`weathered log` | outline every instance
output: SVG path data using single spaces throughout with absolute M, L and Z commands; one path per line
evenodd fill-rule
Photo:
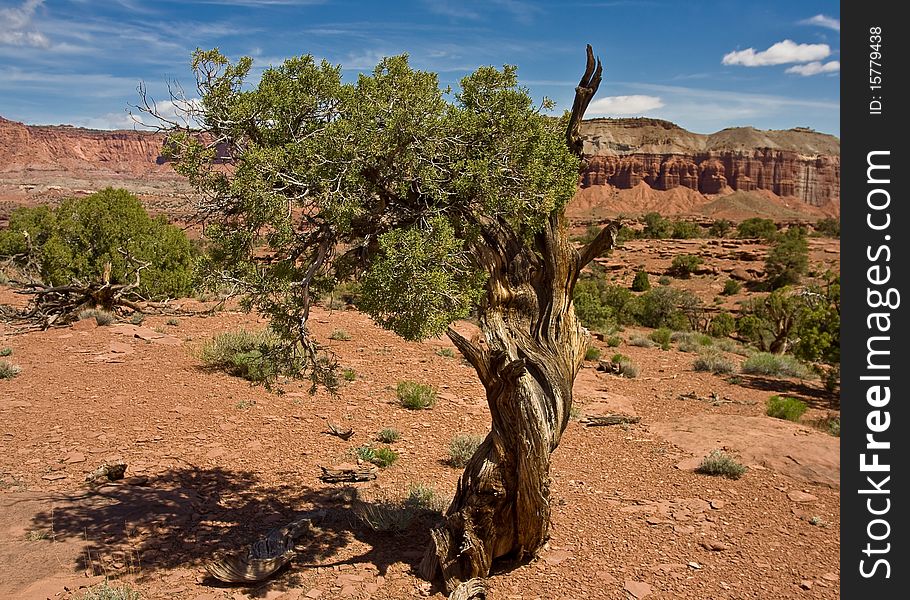
M 331 467 L 319 466 L 324 473 L 318 478 L 324 482 L 331 483 L 368 481 L 376 479 L 378 468 L 371 465 L 338 465 Z
M 637 416 L 632 416 L 617 414 L 608 415 L 588 416 L 579 421 L 589 427 L 594 426 L 607 426 L 621 424 L 632 424 L 640 422 L 641 418 Z

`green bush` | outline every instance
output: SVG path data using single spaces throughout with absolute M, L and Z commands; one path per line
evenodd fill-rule
M 451 348 L 445 347 L 437 350 L 436 353 L 437 355 L 448 358 L 455 358 L 455 351 Z
M 658 284 L 662 286 L 667 286 L 671 285 L 672 281 L 669 276 L 663 275 L 658 280 Z
M 733 279 L 729 279 L 724 283 L 724 287 L 721 294 L 726 296 L 730 296 L 738 294 L 741 290 L 742 286 L 741 283 Z
M 627 304 L 634 298 L 632 292 L 621 286 L 611 285 L 601 278 L 587 277 L 578 280 L 574 293 L 573 301 L 577 317 L 586 328 L 595 331 L 603 331 L 611 329 L 618 322 L 630 322 L 626 309 Z
M 716 374 L 727 374 L 732 373 L 735 369 L 733 362 L 726 358 L 720 352 L 714 351 L 701 353 L 694 361 L 693 365 L 694 371 L 705 372 L 710 372 Z
M 740 238 L 760 238 L 770 242 L 775 239 L 777 235 L 777 228 L 773 220 L 756 217 L 752 217 L 742 222 L 737 226 L 737 236 Z
M 671 330 L 667 328 L 660 328 L 650 333 L 650 339 L 660 346 L 662 350 L 669 350 L 672 334 Z
M 462 433 L 454 435 L 449 445 L 449 464 L 455 467 L 464 467 L 477 450 L 484 439 L 485 436 Z
M 648 291 L 651 287 L 648 274 L 645 270 L 638 270 L 636 273 L 631 286 L 632 291 L 639 292 Z
M 807 368 L 801 363 L 793 357 L 786 355 L 780 355 L 763 352 L 759 352 L 747 358 L 743 363 L 741 369 L 743 373 L 754 375 L 758 375 L 774 377 L 794 377 L 802 379 L 807 377 L 809 373 Z
M 702 231 L 698 224 L 690 221 L 676 220 L 672 224 L 670 237 L 674 239 L 692 239 L 701 237 Z
M 747 469 L 730 455 L 721 450 L 712 450 L 702 461 L 696 469 L 696 472 L 709 475 L 726 477 L 732 479 L 738 479 L 745 473 Z
M 624 309 L 627 315 L 643 326 L 655 329 L 662 327 L 667 327 L 674 330 L 680 330 L 689 328 L 688 320 L 680 307 L 689 303 L 695 297 L 690 292 L 670 287 L 658 287 L 644 293 L 631 301 Z
M 8 357 L 12 355 L 14 350 L 10 347 L 5 347 L 1 349 L 0 350 L 0 357 Z
M 724 219 L 719 219 L 714 221 L 709 229 L 709 235 L 713 237 L 721 238 L 725 237 L 731 231 L 733 223 L 728 220 Z
M 693 255 L 680 255 L 673 258 L 667 273 L 678 278 L 689 278 L 699 267 L 703 261 L 701 257 Z
M 219 334 L 204 344 L 201 350 L 201 359 L 208 368 L 223 370 L 229 374 L 258 383 L 266 383 L 279 374 L 289 374 L 286 367 L 275 361 L 273 357 L 280 343 L 278 337 L 269 330 L 253 332 L 243 329 Z
M 620 346 L 623 340 L 620 336 L 615 335 L 611 336 L 606 340 L 608 347 L 614 348 Z
M 377 434 L 377 438 L 380 442 L 388 444 L 392 443 L 400 439 L 400 434 L 395 428 L 391 428 L 387 427 L 380 430 Z
M 0 380 L 11 379 L 17 376 L 21 371 L 20 367 L 12 364 L 5 360 L 0 360 Z
M 788 397 L 775 395 L 769 398 L 766 405 L 766 414 L 772 417 L 797 422 L 807 409 L 806 403 L 797 399 Z
M 401 405 L 405 408 L 413 410 L 427 409 L 431 408 L 435 405 L 437 398 L 436 391 L 430 386 L 411 381 L 402 381 L 397 386 L 396 391 L 397 397 Z
M 808 244 L 802 229 L 797 227 L 792 227 L 784 234 L 779 236 L 770 251 L 765 263 L 765 270 L 768 281 L 772 289 L 778 289 L 785 286 L 799 283 L 802 277 L 808 272 L 809 260 Z
M 711 320 L 708 331 L 711 336 L 719 338 L 724 338 L 730 336 L 736 329 L 736 319 L 732 314 L 724 312 L 716 314 Z
M 337 341 L 349 341 L 352 339 L 350 335 L 345 330 L 339 329 L 331 332 L 329 339 Z
M 649 348 L 655 345 L 653 341 L 649 338 L 641 335 L 634 335 L 629 338 L 628 344 L 632 346 Z
M 815 223 L 814 228 L 815 232 L 821 236 L 835 238 L 840 238 L 840 220 L 833 218 L 824 218 Z
M 352 368 L 344 368 L 342 371 L 342 376 L 344 380 L 350 382 L 355 381 L 356 377 L 356 371 Z
M 31 241 L 32 259 L 38 265 L 42 280 L 49 285 L 65 285 L 75 280 L 96 281 L 101 280 L 106 263 L 111 263 L 111 281 L 115 283 L 132 283 L 137 265 L 149 263 L 141 272 L 137 294 L 147 298 L 186 297 L 192 292 L 193 272 L 196 262 L 196 252 L 182 230 L 167 223 L 164 217 L 150 218 L 137 198 L 125 190 L 108 188 L 85 197 L 64 200 L 56 210 L 45 207 L 15 209 L 11 215 L 8 229 L 0 233 L 0 256 L 22 255 L 27 252 L 26 234 Z
M 639 372 L 639 367 L 627 356 L 617 353 L 611 359 L 611 363 L 618 374 L 623 377 L 630 378 L 634 378 L 638 376 Z
M 673 226 L 669 220 L 664 218 L 657 212 L 651 212 L 644 215 L 643 219 L 645 226 L 641 236 L 648 238 L 663 239 L 671 237 Z
M 589 361 L 594 361 L 599 360 L 601 356 L 601 352 L 599 348 L 592 346 L 587 348 L 584 356 L 584 360 Z
M 354 449 L 354 453 L 357 458 L 365 462 L 369 462 L 383 468 L 390 466 L 399 459 L 399 454 L 387 446 L 376 448 L 370 444 L 365 444 Z

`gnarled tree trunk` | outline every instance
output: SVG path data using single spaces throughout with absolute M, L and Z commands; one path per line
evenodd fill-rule
M 467 465 L 442 526 L 432 531 L 432 540 L 422 563 L 422 575 L 429 580 L 441 574 L 450 593 L 462 582 L 488 575 L 495 560 L 505 558 L 521 561 L 535 556 L 548 538 L 550 514 L 550 459 L 569 421 L 574 380 L 582 362 L 589 336 L 576 318 L 571 302 L 576 280 L 583 266 L 612 246 L 616 227 L 610 225 L 580 253 L 569 241 L 562 211 L 552 214 L 545 228 L 530 243 L 515 236 L 507 225 L 493 221 L 484 224 L 484 242 L 474 249 L 482 264 L 493 265 L 487 285 L 487 297 L 481 311 L 480 324 L 484 339 L 471 342 L 450 328 L 448 335 L 476 370 L 484 386 L 492 417 L 492 430 Z M 600 67 L 588 46 L 588 67 L 577 92 L 567 138 L 570 148 L 581 154 L 577 126 L 600 81 Z

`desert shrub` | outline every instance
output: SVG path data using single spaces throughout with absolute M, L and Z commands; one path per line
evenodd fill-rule
M 841 321 L 840 314 L 840 277 L 836 275 L 826 274 L 824 287 L 813 286 L 808 289 L 809 293 L 802 296 L 805 302 L 797 328 L 798 340 L 793 349 L 794 355 L 802 359 L 816 364 L 815 369 L 821 377 L 826 389 L 833 391 L 840 385 L 840 339 L 839 334 Z
M 738 294 L 742 289 L 741 283 L 733 279 L 729 279 L 724 283 L 724 287 L 721 294 L 726 296 L 730 296 Z
M 642 233 L 643 237 L 649 238 L 664 239 L 670 237 L 673 228 L 671 222 L 656 212 L 651 212 L 644 215 L 643 219 L 645 226 Z
M 803 229 L 796 227 L 790 227 L 785 234 L 778 236 L 769 253 L 765 263 L 765 271 L 768 282 L 772 289 L 778 289 L 785 286 L 799 283 L 801 279 L 808 272 L 808 245 Z
M 721 352 L 714 351 L 712 352 L 703 352 L 694 360 L 693 367 L 695 371 L 706 372 L 710 372 L 716 374 L 728 374 L 734 372 L 735 366 L 733 362 L 726 358 Z
M 331 310 L 337 310 L 345 308 L 348 306 L 357 306 L 361 297 L 361 285 L 357 282 L 343 282 L 337 284 L 329 291 L 321 295 L 320 300 L 321 305 Z
M 649 338 L 661 347 L 664 350 L 669 350 L 672 333 L 670 329 L 663 327 L 651 332 Z
M 108 311 L 100 309 L 85 309 L 80 311 L 77 316 L 78 320 L 95 319 L 98 326 L 106 326 L 116 322 L 116 315 Z
M 175 327 L 180 325 L 179 324 L 179 320 L 175 318 L 170 318 L 166 321 L 166 325 Z
M 744 352 L 744 347 L 733 339 L 722 338 L 714 341 L 714 347 L 721 351 L 745 355 L 749 354 L 748 352 Z
M 104 582 L 87 590 L 82 596 L 80 600 L 140 600 L 141 596 L 139 592 L 135 590 L 127 583 L 117 587 L 112 586 L 108 581 Z
M 833 218 L 824 218 L 815 223 L 814 228 L 815 232 L 821 236 L 835 238 L 840 238 L 840 220 Z
M 347 341 L 351 340 L 351 336 L 345 330 L 339 329 L 331 332 L 329 339 L 337 341 Z
M 772 417 L 797 422 L 803 414 L 808 408 L 805 402 L 794 398 L 776 395 L 769 398 L 766 404 L 766 414 Z
M 696 472 L 709 475 L 726 477 L 732 479 L 738 479 L 748 470 L 744 466 L 727 453 L 721 450 L 712 450 L 702 461 L 696 469 Z
M 452 348 L 444 347 L 446 348 L 441 348 L 436 351 L 437 355 L 448 358 L 454 358 L 455 354 Z
M 400 438 L 400 434 L 397 429 L 388 427 L 380 430 L 377 434 L 377 440 L 383 443 L 389 444 L 399 440 Z
M 7 275 L 2 271 L 0 271 L 0 285 L 6 285 L 9 283 L 9 279 Z
M 615 246 L 620 247 L 626 242 L 630 240 L 638 238 L 638 232 L 630 227 L 623 225 L 618 231 L 615 238 Z
M 626 308 L 626 312 L 640 324 L 646 327 L 653 328 L 667 327 L 676 330 L 685 329 L 689 327 L 686 315 L 678 308 L 687 302 L 690 292 L 670 287 L 658 287 L 651 290 L 634 299 Z
M 620 376 L 628 378 L 633 378 L 637 377 L 639 373 L 639 366 L 631 360 L 631 358 L 621 354 L 615 354 L 611 359 L 614 368 Z
M 44 207 L 16 209 L 11 215 L 8 229 L 0 233 L 0 256 L 24 255 L 28 250 L 26 232 L 31 243 L 31 258 L 38 266 L 42 280 L 49 285 L 65 285 L 75 280 L 96 281 L 101 279 L 106 263 L 111 263 L 111 281 L 115 283 L 132 283 L 137 265 L 149 263 L 142 271 L 137 293 L 147 298 L 185 297 L 191 293 L 197 253 L 182 230 L 167 223 L 164 217 L 150 218 L 137 198 L 125 190 L 108 188 L 84 197 L 64 200 L 55 210 Z
M 810 421 L 810 425 L 835 437 L 840 437 L 840 418 L 836 416 L 830 416 L 824 417 Z
M 353 452 L 357 458 L 365 462 L 369 462 L 383 468 L 390 466 L 399 458 L 399 454 L 387 446 L 376 448 L 371 444 L 367 444 L 355 448 Z
M 408 495 L 405 504 L 418 509 L 427 510 L 437 512 L 443 512 L 451 500 L 439 495 L 433 486 L 420 483 L 409 485 Z
M 667 286 L 671 285 L 672 281 L 669 276 L 663 275 L 658 280 L 658 284 L 662 286 Z
M 599 360 L 601 356 L 601 352 L 599 348 L 592 346 L 586 349 L 584 357 L 584 360 L 589 361 L 594 361 Z
M 346 381 L 350 382 L 355 381 L 356 377 L 356 371 L 352 368 L 343 368 L 342 371 L 342 378 Z
M 686 332 L 673 332 L 670 340 L 679 343 L 678 349 L 683 352 L 695 352 L 713 344 L 713 339 L 709 336 L 694 332 L 688 331 Z
M 632 291 L 639 292 L 648 291 L 651 287 L 648 274 L 645 270 L 638 270 L 635 275 L 631 287 Z
M 742 222 L 737 226 L 737 236 L 740 238 L 760 238 L 769 241 L 773 240 L 777 235 L 777 228 L 773 220 L 756 217 L 752 217 Z
M 698 224 L 690 221 L 678 220 L 673 220 L 671 227 L 671 232 L 670 237 L 674 239 L 692 239 L 701 237 L 702 231 Z
M 743 363 L 741 369 L 743 373 L 754 375 L 758 375 L 774 377 L 787 377 L 806 378 L 808 375 L 808 369 L 796 359 L 787 355 L 780 355 L 764 352 L 759 352 L 747 358 Z
M 398 533 L 407 530 L 422 509 L 407 502 L 382 499 L 384 500 L 369 501 L 357 500 L 353 505 L 353 512 L 362 522 L 373 531 L 379 533 Z
M 411 381 L 402 381 L 397 385 L 396 392 L 397 397 L 401 405 L 405 408 L 413 410 L 427 409 L 431 408 L 435 405 L 437 397 L 436 391 L 430 386 Z
M 711 336 L 718 338 L 725 338 L 732 334 L 736 329 L 736 318 L 731 314 L 726 312 L 715 314 L 711 320 L 708 331 Z
M 628 344 L 636 347 L 644 347 L 649 348 L 655 345 L 653 341 L 649 338 L 641 335 L 634 335 L 629 338 Z
M 449 456 L 448 463 L 455 467 L 464 467 L 477 450 L 484 439 L 484 436 L 464 433 L 459 433 L 454 436 L 450 442 L 449 447 Z
M 688 278 L 696 271 L 703 261 L 701 257 L 694 255 L 680 255 L 673 258 L 671 265 L 667 271 L 668 274 L 678 278 Z
M 725 237 L 731 231 L 733 223 L 728 220 L 724 219 L 716 219 L 709 228 L 709 235 L 713 237 L 721 238 Z
M 4 348 L 0 348 L 0 357 L 8 357 L 12 355 L 14 350 L 10 347 L 2 347 Z
M 619 335 L 614 335 L 607 338 L 606 342 L 609 347 L 613 348 L 617 347 L 621 345 L 623 340 Z
M 146 314 L 139 312 L 135 312 L 137 313 L 132 314 L 130 318 L 130 324 L 137 325 L 142 325 L 146 318 Z
M 17 365 L 12 364 L 5 360 L 0 360 L 0 380 L 11 379 L 17 376 L 21 372 L 21 368 Z
M 601 278 L 587 277 L 578 281 L 575 288 L 573 300 L 576 314 L 582 324 L 590 330 L 603 331 L 608 330 L 618 322 L 630 323 L 625 307 L 635 297 L 629 290 L 623 287 L 609 284 Z
M 295 365 L 278 362 L 273 358 L 279 343 L 277 336 L 269 330 L 254 332 L 242 329 L 216 335 L 202 346 L 200 356 L 203 363 L 210 368 L 224 371 L 229 374 L 259 383 L 264 383 L 279 374 L 292 374 Z

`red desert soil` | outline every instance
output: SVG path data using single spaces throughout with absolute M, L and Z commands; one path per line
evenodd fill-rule
M 87 588 L 108 578 L 131 583 L 144 597 L 196 600 L 263 598 L 274 600 L 443 598 L 414 574 L 428 539 L 426 521 L 417 520 L 403 535 L 373 533 L 353 515 L 345 485 L 321 483 L 319 466 L 351 460 L 349 450 L 372 441 L 382 427 L 398 428 L 402 438 L 392 444 L 402 457 L 374 482 L 355 484 L 368 497 L 401 497 L 413 483 L 431 484 L 439 495 L 451 496 L 461 471 L 445 464 L 449 442 L 457 432 L 485 433 L 490 423 L 482 388 L 465 361 L 437 354 L 449 341 L 406 342 L 380 329 L 357 310 L 314 311 L 313 327 L 357 376 L 334 397 L 321 390 L 311 397 L 303 383 L 288 383 L 282 396 L 202 366 L 197 349 L 216 332 L 264 326 L 252 315 L 227 311 L 208 317 L 180 317 L 176 326 L 163 316 L 148 316 L 143 325 L 85 326 L 14 335 L 11 326 L 0 324 L 0 348 L 10 347 L 22 373 L 0 385 L 0 598 L 81 598 Z M 838 440 L 806 425 L 775 420 L 762 414 L 765 400 L 772 393 L 787 392 L 811 403 L 804 421 L 824 415 L 829 401 L 815 381 L 766 381 L 744 377 L 739 385 L 692 369 L 693 354 L 627 345 L 633 330 L 625 330 L 619 349 L 596 342 L 607 358 L 618 349 L 642 367 L 638 379 L 626 379 L 598 372 L 587 362 L 575 386 L 581 416 L 617 411 L 642 417 L 635 425 L 588 427 L 573 419 L 552 459 L 552 538 L 538 559 L 488 579 L 493 599 L 639 599 L 838 598 L 839 541 Z M 290 567 L 257 588 L 222 585 L 207 576 L 203 566 L 215 553 L 242 548 L 270 529 L 313 509 L 322 510 L 321 535 L 310 541 Z M 701 475 L 690 469 L 708 450 L 723 447 L 750 467 L 739 481 Z M 431 410 L 408 411 L 395 404 L 394 386 L 407 378 L 430 384 L 440 390 L 439 402 Z M 126 480 L 93 489 L 85 484 L 86 473 L 115 458 L 127 462 Z M 348 442 L 324 433 L 330 421 L 356 430 Z M 0 304 L 21 303 L 21 297 L 0 285 Z M 336 329 L 347 331 L 350 341 L 327 340 Z

